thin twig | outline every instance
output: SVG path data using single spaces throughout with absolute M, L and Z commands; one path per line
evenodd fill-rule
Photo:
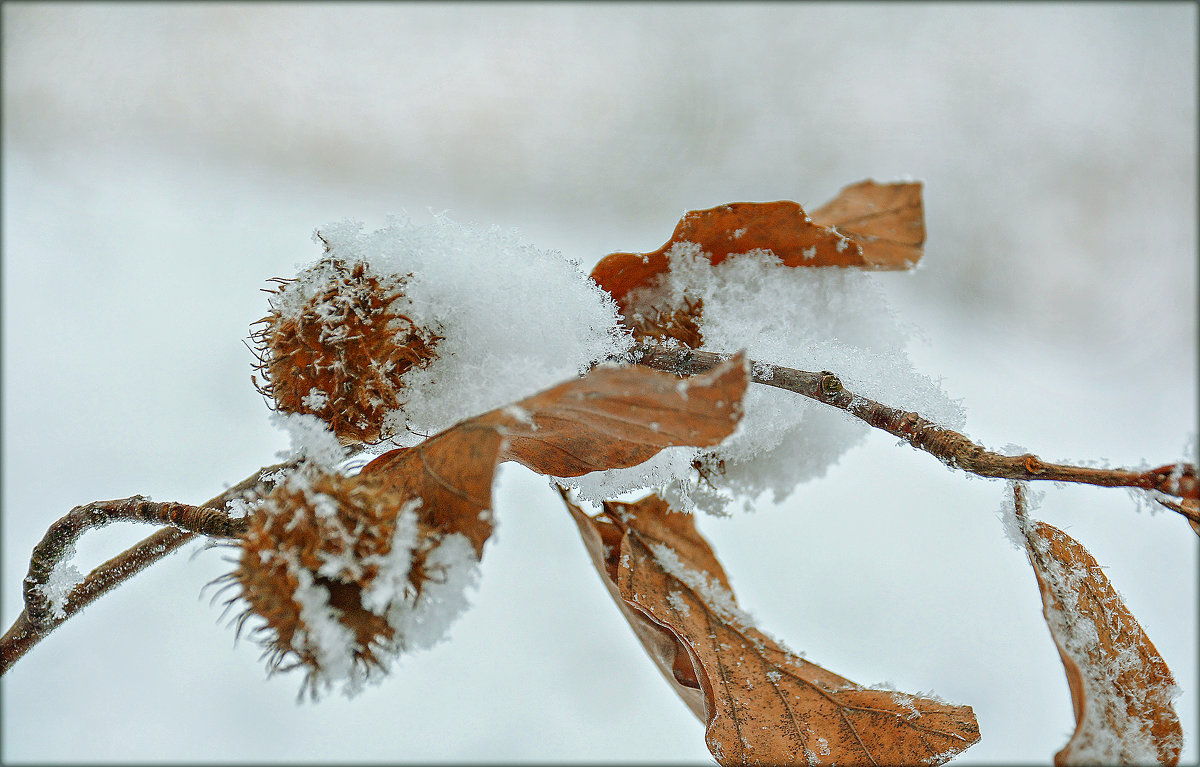
M 1176 497 L 1195 498 L 1200 494 L 1196 465 L 1182 463 L 1168 465 L 1146 471 L 1084 467 L 1045 462 L 1031 453 L 1011 456 L 989 451 L 958 432 L 938 425 L 916 413 L 893 408 L 847 390 L 837 376 L 830 371 L 808 372 L 774 365 L 763 366 L 751 362 L 753 382 L 791 391 L 840 409 L 875 427 L 898 437 L 916 448 L 932 454 L 948 466 L 981 476 L 1017 480 L 1048 480 L 1114 487 L 1131 487 L 1157 491 Z M 704 351 L 658 346 L 646 346 L 639 349 L 639 363 L 652 368 L 682 375 L 695 375 L 712 369 L 729 356 Z
M 246 497 L 251 490 L 272 483 L 263 477 L 292 464 L 282 463 L 261 469 L 199 507 L 170 503 L 153 503 L 139 496 L 118 501 L 99 502 L 78 507 L 53 525 L 35 549 L 25 585 L 26 607 L 0 640 L 0 676 L 31 648 L 60 625 L 96 599 L 201 534 L 221 538 L 236 537 L 245 524 L 242 520 L 231 518 L 223 510 L 229 501 Z M 48 601 L 40 587 L 80 534 L 88 529 L 106 524 L 120 518 L 173 526 L 157 532 L 97 567 L 67 595 L 57 614 L 50 614 Z
M 28 573 L 24 580 L 25 611 L 31 623 L 41 627 L 52 615 L 52 605 L 46 588 L 54 571 L 73 551 L 74 544 L 87 530 L 96 529 L 117 521 L 145 522 L 171 526 L 190 533 L 219 538 L 235 538 L 245 534 L 246 520 L 230 518 L 225 511 L 173 502 L 154 502 L 143 495 L 118 500 L 93 502 L 76 507 L 53 524 L 32 552 Z

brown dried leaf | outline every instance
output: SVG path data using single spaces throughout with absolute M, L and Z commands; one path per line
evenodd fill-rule
M 869 179 L 846 187 L 832 200 L 810 214 L 812 221 L 819 225 L 836 229 L 860 246 L 863 259 L 878 269 L 906 269 L 914 265 L 922 256 L 925 237 L 922 197 L 922 186 L 919 182 L 879 184 Z
M 482 557 L 483 546 L 493 531 L 491 508 L 491 488 L 504 436 L 494 426 L 476 423 L 473 419 L 458 424 L 410 448 L 401 448 L 384 453 L 365 466 L 359 476 L 374 476 L 383 487 L 399 494 L 405 499 L 419 498 L 423 502 L 417 511 L 420 521 L 439 533 L 462 533 L 471 543 L 478 557 Z
M 1043 612 L 1062 659 L 1070 688 L 1077 725 L 1069 743 L 1055 755 L 1055 765 L 1129 763 L 1178 764 L 1182 745 L 1182 729 L 1172 704 L 1176 684 L 1163 659 L 1088 551 L 1066 533 L 1048 524 L 1035 521 L 1024 525 L 1027 550 L 1042 594 Z
M 362 475 L 376 475 L 387 488 L 424 501 L 418 513 L 422 521 L 439 532 L 465 534 L 479 555 L 492 531 L 491 488 L 496 463 L 512 459 L 538 472 L 555 476 L 577 476 L 596 470 L 634 466 L 652 457 L 665 447 L 682 445 L 704 447 L 717 444 L 734 431 L 741 414 L 741 400 L 750 379 L 745 358 L 739 355 L 704 375 L 686 379 L 640 367 L 600 367 L 577 380 L 569 381 L 510 405 L 462 422 L 410 448 L 402 448 L 382 454 L 363 468 Z
M 879 184 L 868 180 L 844 188 L 835 198 L 809 217 L 798 203 L 787 201 L 760 203 L 739 202 L 684 214 L 668 242 L 650 253 L 613 253 L 598 262 L 590 276 L 615 298 L 628 326 L 637 334 L 659 338 L 669 335 L 694 348 L 699 347 L 699 332 L 693 328 L 701 307 L 690 307 L 681 315 L 682 307 L 660 306 L 636 312 L 629 301 L 631 290 L 652 287 L 670 268 L 667 252 L 679 242 L 696 243 L 715 266 L 731 255 L 769 249 L 787 266 L 834 266 L 884 270 L 908 269 L 920 259 L 925 235 L 920 183 Z
M 742 414 L 742 399 L 749 381 L 749 371 L 744 354 L 739 354 L 703 376 L 682 379 L 642 368 L 605 367 L 593 370 L 583 381 L 565 383 L 516 404 L 516 409 L 496 411 L 507 418 L 504 459 L 517 461 L 538 473 L 568 478 L 603 469 L 631 467 L 640 464 L 668 446 L 713 446 L 731 434 Z
M 979 730 L 971 708 L 896 692 L 864 688 L 801 658 L 752 626 L 748 617 L 738 609 L 725 574 L 707 542 L 697 533 L 690 515 L 672 512 L 662 499 L 654 495 L 635 503 L 605 503 L 603 511 L 593 517 L 567 502 L 604 581 L 651 656 L 677 692 L 705 722 L 708 748 L 721 764 L 940 764 L 979 740 Z

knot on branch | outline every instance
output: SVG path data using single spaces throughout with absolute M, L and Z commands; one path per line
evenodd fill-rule
M 1197 467 L 1193 464 L 1181 462 L 1165 465 L 1146 472 L 1143 476 L 1145 482 L 1142 486 L 1148 489 L 1155 490 L 1172 496 L 1194 500 L 1200 498 L 1200 482 L 1197 477 Z

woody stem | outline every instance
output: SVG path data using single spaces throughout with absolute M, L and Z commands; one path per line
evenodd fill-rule
M 1146 471 L 1092 468 L 1047 462 L 1030 453 L 1014 456 L 1004 455 L 987 450 L 956 431 L 940 426 L 916 413 L 893 408 L 847 390 L 837 376 L 830 371 L 810 372 L 773 365 L 768 367 L 751 363 L 752 381 L 787 390 L 845 411 L 872 426 L 898 437 L 915 448 L 930 453 L 950 467 L 985 477 L 1019 480 L 1048 480 L 1114 487 L 1131 487 L 1158 491 L 1175 497 L 1196 498 L 1200 493 L 1196 467 L 1191 464 L 1173 464 Z M 730 356 L 705 351 L 646 345 L 639 348 L 639 364 L 680 375 L 695 375 L 712 369 Z
M 90 603 L 199 535 L 217 538 L 236 538 L 245 531 L 245 520 L 229 517 L 223 510 L 231 499 L 244 498 L 252 489 L 271 484 L 263 479 L 265 475 L 289 465 L 284 463 L 262 469 L 200 506 L 168 502 L 157 503 L 140 496 L 112 501 L 94 502 L 77 507 L 53 524 L 34 550 L 24 585 L 25 608 L 0 640 L 0 676 L 4 673 L 34 645 Z M 52 572 L 72 551 L 74 542 L 86 531 L 118 520 L 146 522 L 171 526 L 157 532 L 97 567 L 67 594 L 56 612 L 52 610 L 45 588 Z

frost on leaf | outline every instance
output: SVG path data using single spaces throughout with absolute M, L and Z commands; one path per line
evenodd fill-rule
M 1177 764 L 1182 747 L 1182 730 L 1171 701 L 1179 691 L 1163 659 L 1086 548 L 1062 531 L 1039 521 L 1024 521 L 1028 555 L 1035 572 L 1043 600 L 1043 612 L 1063 661 L 1073 701 L 1076 728 L 1068 744 L 1055 755 L 1055 765 L 1096 764 Z
M 940 764 L 979 740 L 979 730 L 971 708 L 885 690 L 867 689 L 799 657 L 753 626 L 749 617 L 738 608 L 727 577 L 711 548 L 695 529 L 692 515 L 673 512 L 661 498 L 652 495 L 636 503 L 609 502 L 593 517 L 565 498 L 599 574 L 628 621 L 670 684 L 706 725 L 706 742 L 720 764 Z
M 683 243 L 696 246 L 715 267 L 731 255 L 754 253 L 773 254 L 786 266 L 833 266 L 883 270 L 909 269 L 920 259 L 925 235 L 920 183 L 879 184 L 868 180 L 844 188 L 837 197 L 809 216 L 796 202 L 734 203 L 684 214 L 667 243 L 650 253 L 613 253 L 599 261 L 590 276 L 616 300 L 626 323 L 636 336 L 676 340 L 695 349 L 701 339 L 697 321 L 703 307 L 699 304 L 670 305 L 654 294 L 662 278 L 671 268 L 670 251 Z

